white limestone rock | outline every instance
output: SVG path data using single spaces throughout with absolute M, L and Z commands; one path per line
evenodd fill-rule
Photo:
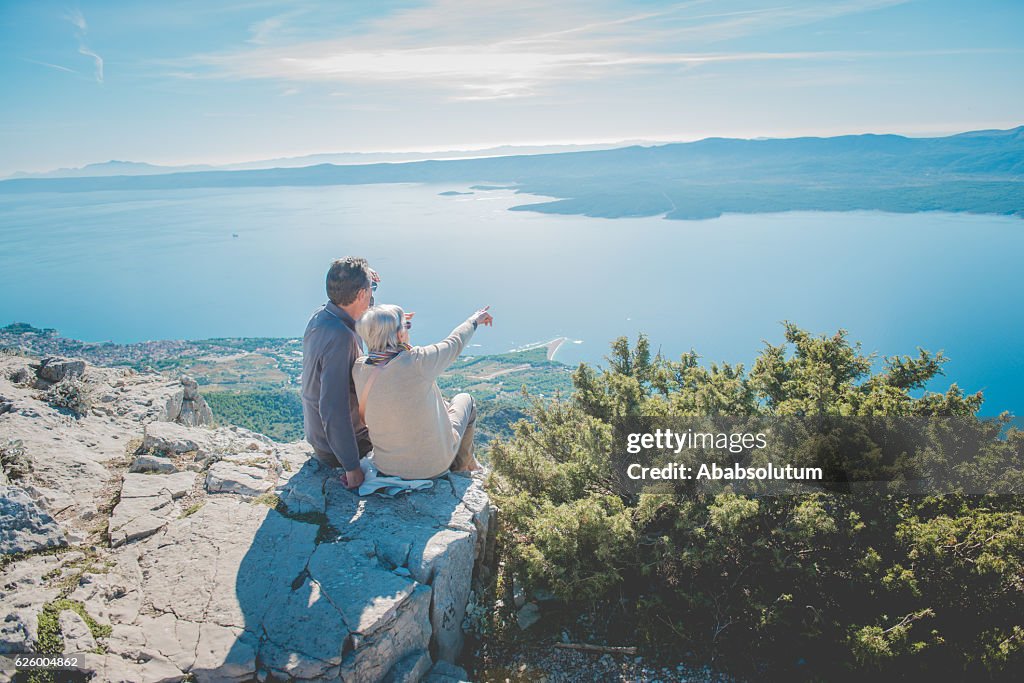
M 308 563 L 308 573 L 321 587 L 323 592 L 340 613 L 351 632 L 364 638 L 393 622 L 399 610 L 416 589 L 416 582 L 396 575 L 380 566 L 375 560 L 373 545 L 364 541 L 350 541 L 346 543 L 323 543 L 317 546 Z M 372 596 L 368 596 L 363 592 L 367 586 L 373 586 Z
M 168 493 L 161 495 L 122 499 L 114 509 L 109 525 L 109 541 L 115 547 L 150 536 L 165 526 L 169 520 L 181 513 Z
M 70 551 L 59 555 L 34 555 L 8 566 L 0 575 L 0 604 L 3 608 L 0 624 L 0 654 L 30 653 L 38 650 L 36 643 L 38 617 L 44 605 L 58 597 L 60 588 L 42 578 L 57 569 L 65 561 L 73 561 L 81 558 L 81 554 Z
M 119 656 L 107 654 L 87 656 L 86 660 L 87 668 L 95 673 L 95 680 L 111 683 L 178 683 L 184 678 L 184 674 L 167 659 L 159 657 L 152 657 L 137 661 L 123 658 Z
M 213 497 L 195 514 L 175 522 L 160 534 L 141 544 L 139 562 L 143 579 L 142 590 L 155 611 L 173 613 L 180 619 L 201 623 L 212 621 L 226 626 L 251 627 L 255 632 L 275 595 L 290 592 L 292 584 L 302 572 L 315 547 L 316 526 L 286 518 L 265 506 L 227 497 Z
M 137 455 L 129 469 L 130 473 L 173 473 L 179 471 L 174 463 L 169 458 L 146 454 Z
M 66 536 L 59 524 L 34 501 L 24 489 L 14 486 L 0 486 L 0 554 L 11 554 L 28 552 L 46 548 L 63 546 L 67 544 Z
M 427 651 L 422 650 L 411 653 L 395 664 L 383 679 L 383 683 L 418 683 L 431 668 L 433 663 Z
M 278 491 L 279 497 L 288 510 L 295 514 L 304 514 L 316 512 L 323 513 L 326 508 L 326 501 L 324 487 L 326 475 L 320 468 L 304 465 L 294 472 L 282 476 L 283 481 Z
M 394 613 L 394 618 L 384 627 L 376 629 L 367 637 L 353 636 L 354 649 L 348 653 L 342 663 L 341 674 L 343 680 L 366 681 L 378 681 L 385 677 L 409 655 L 428 650 L 431 628 L 429 613 L 431 593 L 430 587 L 419 585 L 408 598 Z
M 414 578 L 423 583 L 428 583 L 433 587 L 434 597 L 431 612 L 431 622 L 433 626 L 432 639 L 438 658 L 454 662 L 461 651 L 463 643 L 462 623 L 471 587 L 474 562 L 475 539 L 472 534 L 461 530 L 444 529 L 438 531 L 412 550 L 409 568 Z
M 316 581 L 306 577 L 298 589 L 279 592 L 274 603 L 262 621 L 269 647 L 261 648 L 261 658 L 269 669 L 278 677 L 317 680 L 326 677 L 332 669 L 336 670 L 341 664 L 350 632 L 341 614 Z M 302 629 L 303 623 L 316 623 L 317 629 Z
M 32 497 L 35 502 L 48 512 L 51 516 L 55 516 L 75 506 L 75 500 L 66 491 L 29 484 L 23 487 L 26 492 Z
M 196 474 L 191 472 L 179 472 L 174 474 L 141 474 L 131 473 L 124 475 L 120 498 L 111 515 L 109 526 L 109 540 L 115 547 L 150 536 L 165 526 L 169 521 L 178 517 L 182 511 L 174 501 L 193 490 Z
M 134 661 L 142 659 L 147 648 L 146 636 L 142 628 L 132 624 L 114 623 L 111 634 L 106 640 L 107 653 Z
M 227 681 L 250 681 L 256 671 L 256 649 L 251 638 L 245 637 L 245 631 L 236 627 L 227 627 L 212 623 L 200 624 L 195 664 L 191 671 L 198 683 L 221 683 Z
M 240 464 L 236 462 L 223 460 L 215 463 L 209 469 L 206 479 L 206 490 L 210 493 L 232 493 L 250 497 L 257 496 L 270 490 L 274 487 L 274 481 L 269 470 L 263 468 Z
M 210 407 L 198 391 L 198 385 L 195 380 L 186 375 L 180 378 L 181 389 L 174 394 L 167 402 L 164 411 L 164 421 L 175 422 L 187 426 L 206 426 L 213 425 L 215 421 Z
M 146 425 L 144 438 L 142 446 L 143 450 L 168 454 L 179 454 L 194 451 L 210 450 L 210 440 L 209 430 L 184 426 L 173 422 L 156 421 Z
M 63 654 L 80 654 L 94 651 L 97 646 L 95 639 L 85 621 L 77 612 L 70 610 L 63 610 L 58 618 L 61 635 L 64 641 Z
M 166 404 L 183 385 L 156 375 L 86 367 L 113 415 L 71 423 L 38 399 L 38 391 L 10 383 L 6 370 L 17 363 L 0 356 L 0 390 L 18 409 L 0 416 L 2 427 L 24 443 L 33 468 L 28 482 L 36 502 L 78 533 L 107 523 L 114 547 L 93 549 L 88 559 L 76 551 L 15 561 L 0 576 L 0 649 L 32 651 L 41 607 L 57 597 L 57 582 L 42 580 L 66 561 L 85 571 L 69 598 L 82 603 L 93 619 L 111 626 L 111 635 L 97 639 L 105 654 L 89 654 L 98 681 L 154 680 L 243 681 L 266 679 L 372 681 L 414 681 L 431 666 L 430 655 L 455 658 L 461 642 L 460 624 L 473 581 L 493 544 L 494 512 L 476 479 L 439 479 L 434 488 L 398 499 L 362 498 L 342 487 L 336 472 L 311 461 L 308 443 L 279 444 L 241 428 L 203 428 L 163 422 Z M 145 429 L 146 447 L 175 455 L 193 450 L 214 462 L 209 473 L 179 472 L 164 474 L 126 473 L 125 447 Z M 283 505 L 274 510 L 252 499 L 261 492 L 277 492 Z M 208 489 L 234 491 L 243 495 L 208 495 Z M 118 503 L 108 519 L 105 504 L 114 496 Z M 70 497 L 73 506 L 59 513 Z
M 158 496 L 165 493 L 176 499 L 185 495 L 193 489 L 195 482 L 196 474 L 192 472 L 179 472 L 174 474 L 162 475 L 150 475 L 131 473 L 124 475 L 120 499 Z
M 31 368 L 35 370 L 38 379 L 37 384 L 38 388 L 46 388 L 51 385 L 58 383 L 66 379 L 79 379 L 84 375 L 86 367 L 85 361 L 78 359 L 70 359 L 54 356 L 44 358 L 38 363 L 30 364 Z

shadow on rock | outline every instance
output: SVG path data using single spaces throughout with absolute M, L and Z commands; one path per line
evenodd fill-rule
M 462 622 L 474 578 L 483 572 L 493 540 L 494 512 L 478 480 L 451 475 L 436 480 L 434 488 L 393 499 L 373 496 L 362 498 L 342 487 L 336 472 L 311 460 L 279 486 L 274 508 L 256 505 L 262 518 L 238 566 L 234 589 L 243 624 L 235 627 L 230 614 L 219 615 L 214 608 L 206 613 L 234 641 L 227 654 L 206 662 L 199 651 L 192 672 L 198 680 L 245 680 L 260 672 L 280 679 L 364 681 L 420 679 L 437 660 L 455 661 L 463 643 Z M 233 564 L 227 561 L 219 568 L 225 572 Z

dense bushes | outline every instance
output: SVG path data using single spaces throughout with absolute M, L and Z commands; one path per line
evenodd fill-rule
M 955 384 L 942 394 L 923 390 L 941 371 L 941 353 L 884 359 L 881 369 L 842 333 L 820 338 L 788 325 L 785 344 L 765 348 L 749 372 L 741 365 L 700 366 L 692 353 L 675 362 L 651 355 L 644 337 L 632 348 L 623 338 L 614 343 L 606 371 L 582 366 L 575 372 L 572 398 L 534 406 L 534 421 L 517 423 L 513 437 L 492 445 L 492 494 L 504 512 L 503 547 L 508 568 L 535 589 L 551 590 L 568 608 L 614 614 L 618 638 L 634 637 L 652 653 L 681 659 L 686 654 L 758 679 L 909 679 L 929 673 L 938 679 L 1017 678 L 1024 666 L 1024 433 L 974 418 L 983 396 L 964 394 Z M 725 482 L 701 486 L 682 481 L 637 490 L 625 485 L 620 472 L 621 422 L 640 416 L 730 416 L 734 418 L 888 416 L 920 420 L 920 444 L 910 444 L 876 427 L 835 429 L 797 454 L 835 475 L 830 484 L 801 495 L 740 494 Z M 950 474 L 941 490 L 914 493 L 907 480 L 933 481 L 921 472 Z M 858 474 L 886 477 L 887 484 L 850 491 Z M 843 453 L 859 453 L 857 463 L 842 462 Z
M 289 442 L 303 438 L 303 418 L 301 397 L 297 391 L 284 389 L 280 390 L 230 391 L 205 392 L 203 395 L 215 417 L 219 421 L 240 426 L 271 437 L 279 441 Z

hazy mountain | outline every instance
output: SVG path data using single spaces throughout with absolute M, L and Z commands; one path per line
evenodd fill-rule
M 396 163 L 414 161 L 555 153 L 612 149 L 634 144 L 664 144 L 647 141 L 619 141 L 621 142 L 584 145 L 549 145 L 523 146 L 507 145 L 482 149 L 417 152 L 370 152 L 326 153 L 213 165 L 206 164 L 174 166 L 157 165 L 141 162 L 111 160 L 75 168 L 62 168 L 41 172 L 15 172 L 8 178 L 62 178 L 149 175 L 216 170 L 244 170 L 305 167 L 319 164 L 356 165 L 375 163 Z
M 112 160 L 105 162 L 89 164 L 85 166 L 76 168 L 62 168 L 44 172 L 16 172 L 9 177 L 14 178 L 59 178 L 82 177 L 122 176 L 147 175 L 212 170 L 214 166 L 204 165 L 172 166 L 163 166 L 140 162 Z
M 518 191 L 558 198 L 515 208 L 523 210 L 609 217 L 664 215 L 669 218 L 707 218 L 726 212 L 765 212 L 795 210 L 864 210 L 909 211 L 937 210 L 1024 215 L 1024 126 L 1006 131 L 978 131 L 941 138 L 911 138 L 895 135 L 858 135 L 757 140 L 719 138 L 647 147 L 637 145 L 614 149 L 460 159 L 350 165 L 323 164 L 304 167 L 107 177 L 48 179 L 35 178 L 0 181 L 0 193 L 41 191 L 148 190 L 171 188 L 293 186 L 411 182 L 445 183 L 460 186 L 483 183 L 516 187 Z
M 413 161 L 458 159 L 518 155 L 530 155 L 614 149 L 629 145 L 642 144 L 648 145 L 665 143 L 638 140 L 584 145 L 544 145 L 528 146 L 506 145 L 481 149 L 416 152 L 368 152 L 326 153 L 228 164 L 216 166 L 220 170 L 247 170 L 277 168 L 292 168 L 323 164 L 344 165 L 358 165 L 376 163 L 401 163 Z

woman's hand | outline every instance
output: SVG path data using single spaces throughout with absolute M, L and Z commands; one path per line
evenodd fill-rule
M 471 321 L 475 322 L 479 325 L 480 324 L 491 326 L 493 323 L 493 316 L 488 312 L 489 308 L 489 304 L 476 312 L 470 319 Z

